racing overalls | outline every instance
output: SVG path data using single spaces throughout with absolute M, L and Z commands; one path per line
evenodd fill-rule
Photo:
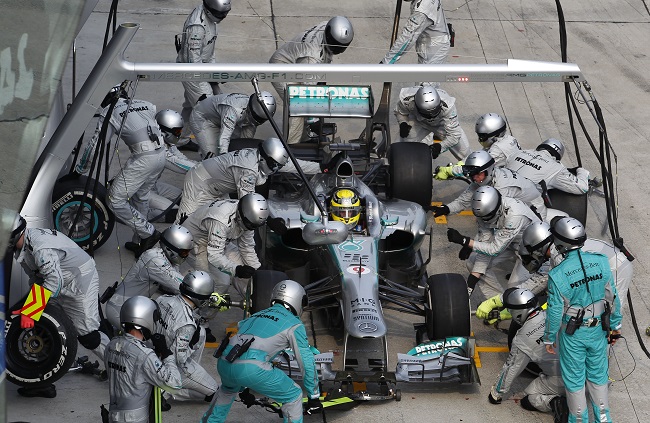
M 551 412 L 550 402 L 554 397 L 566 395 L 560 372 L 560 366 L 557 356 L 547 352 L 542 340 L 546 323 L 546 313 L 543 309 L 532 313 L 526 320 L 513 339 L 509 354 L 502 368 L 495 385 L 496 391 L 502 396 L 509 392 L 513 382 L 524 370 L 530 362 L 537 363 L 542 371 L 524 390 L 531 404 L 541 412 Z
M 76 328 L 79 342 L 95 354 L 103 361 L 106 346 L 109 342 L 108 336 L 99 330 L 100 324 L 98 301 L 99 279 L 94 260 L 74 242 L 62 233 L 53 229 L 27 228 L 24 234 L 23 248 L 15 253 L 16 260 L 29 276 L 30 285 L 37 283 L 51 292 L 51 300 L 62 307 Z
M 495 167 L 492 172 L 491 178 L 487 185 L 492 186 L 498 190 L 502 196 L 518 199 L 530 207 L 534 207 L 536 212 L 540 214 L 542 221 L 546 219 L 547 210 L 543 200 L 535 184 L 528 179 L 520 176 L 508 169 Z M 456 214 L 466 209 L 471 206 L 471 200 L 474 193 L 482 185 L 472 182 L 458 197 L 447 205 L 451 214 Z
M 539 217 L 524 203 L 516 199 L 502 196 L 502 208 L 497 219 L 492 223 L 485 222 L 481 218 L 477 219 L 478 225 L 478 233 L 473 242 L 473 250 L 467 262 L 467 267 L 470 272 L 481 274 L 475 290 L 480 290 L 486 298 L 490 298 L 503 292 L 504 288 L 516 286 L 522 281 L 528 278 L 530 274 L 524 267 L 516 254 L 523 232 L 530 223 L 540 221 Z M 504 270 L 513 269 L 505 287 L 500 284 L 495 271 L 498 267 Z
M 450 47 L 451 38 L 442 5 L 440 0 L 417 0 L 411 2 L 411 14 L 408 21 L 381 63 L 393 64 L 400 60 L 404 53 L 410 50 L 415 41 L 419 64 L 442 64 L 446 62 Z M 432 84 L 437 87 L 439 83 Z
M 589 171 L 583 168 L 578 168 L 575 175 L 568 171 L 566 167 L 559 161 L 554 158 L 548 151 L 544 150 L 539 151 L 533 150 L 521 150 L 521 151 L 509 157 L 506 163 L 506 167 L 531 180 L 538 185 L 542 179 L 545 181 L 548 189 L 554 188 L 572 194 L 582 194 L 588 192 Z
M 404 88 L 400 91 L 399 98 L 394 111 L 398 124 L 405 122 L 411 126 L 410 132 L 406 138 L 400 138 L 400 141 L 421 142 L 431 145 L 434 139 L 441 140 L 442 153 L 448 150 L 458 160 L 464 160 L 471 152 L 467 137 L 459 122 L 455 105 L 456 99 L 443 90 L 437 88 L 442 104 L 442 108 L 438 116 L 434 118 L 427 118 L 418 113 L 415 103 L 415 96 L 420 86 Z
M 120 136 L 132 153 L 111 184 L 108 193 L 108 205 L 119 220 L 123 222 L 135 232 L 133 242 L 139 243 L 140 239 L 148 238 L 154 233 L 155 227 L 147 220 L 149 205 L 149 195 L 165 166 L 165 149 L 161 131 L 155 119 L 156 107 L 151 103 L 143 100 L 133 99 L 127 113 L 128 99 L 120 98 L 117 103 L 110 118 L 109 133 L 107 137 L 112 136 L 113 132 L 118 133 L 124 120 Z M 98 126 L 101 127 L 104 117 L 100 116 Z M 107 107 L 102 113 L 108 112 Z
M 508 158 L 522 150 L 516 138 L 509 134 L 505 134 L 501 137 L 498 137 L 496 140 L 487 150 L 490 155 L 495 161 L 495 167 L 501 167 L 505 166 Z
M 155 184 L 153 189 L 150 194 L 148 219 L 150 220 L 162 214 L 162 212 L 168 209 L 171 205 L 183 192 L 180 188 L 162 181 L 158 179 Z M 185 174 L 198 163 L 188 158 L 174 145 L 169 145 L 165 144 L 166 156 L 165 169 L 169 170 L 175 173 Z
M 104 363 L 107 370 L 110 400 L 109 411 L 109 422 L 114 423 L 149 423 L 149 404 L 152 391 L 152 387 L 158 386 L 166 391 L 173 391 L 181 388 L 181 377 L 173 355 L 168 356 L 161 362 L 152 349 L 143 342 L 132 335 L 127 333 L 111 340 L 107 347 Z
M 181 375 L 181 388 L 171 393 L 176 400 L 203 400 L 217 391 L 218 387 L 217 383 L 200 364 L 201 358 L 205 344 L 205 331 L 197 325 L 192 306 L 180 295 L 164 295 L 156 299 L 160 312 L 160 320 L 155 324 L 156 332 L 164 335 L 167 343 L 174 356 Z M 201 331 L 198 340 L 193 345 L 192 338 L 197 330 Z
M 214 52 L 218 34 L 218 24 L 207 17 L 202 3 L 194 9 L 186 19 L 181 36 L 180 45 L 176 60 L 177 63 L 216 63 Z M 181 113 L 185 124 L 180 137 L 179 145 L 184 145 L 189 141 L 190 131 L 189 121 L 192 110 L 201 96 L 206 95 L 221 94 L 221 89 L 218 83 L 212 83 L 204 81 L 182 81 L 184 92 L 184 100 Z
M 238 323 L 238 332 L 230 340 L 217 364 L 217 369 L 220 375 L 222 384 L 209 408 L 203 416 L 202 423 L 217 423 L 224 422 L 237 393 L 247 387 L 256 392 L 281 403 L 284 422 L 299 423 L 303 421 L 302 389 L 281 370 L 270 364 L 276 356 L 287 348 L 291 348 L 301 369 L 304 388 L 311 399 L 319 397 L 318 375 L 315 367 L 314 356 L 309 346 L 305 328 L 302 321 L 280 304 L 275 304 L 269 308 L 261 311 Z M 234 345 L 240 344 L 254 338 L 248 350 L 231 364 L 225 359 Z
M 247 265 L 257 269 L 261 266 L 260 262 L 255 250 L 254 231 L 246 229 L 241 221 L 237 211 L 238 200 L 218 200 L 201 207 L 191 214 L 183 224 L 192 234 L 194 241 L 194 248 L 184 263 L 194 269 L 206 271 L 211 275 L 214 281 L 214 291 L 223 294 L 227 292 L 232 281 L 237 291 L 244 298 L 249 279 L 235 278 L 235 270 L 238 265 Z
M 259 163 L 261 159 L 257 148 L 244 148 L 202 161 L 185 175 L 183 194 L 177 216 L 177 223 L 185 216 L 189 215 L 199 207 L 219 199 L 228 199 L 230 193 L 237 193 L 238 198 L 255 191 L 255 187 L 265 183 L 268 175 L 264 174 L 260 168 Z M 312 174 L 320 172 L 319 163 L 301 160 L 297 160 L 305 174 Z M 292 162 L 289 162 L 278 171 L 287 173 L 297 171 Z
M 559 356 L 562 375 L 567 391 L 567 401 L 570 413 L 568 422 L 588 422 L 588 416 L 585 381 L 596 421 L 611 422 L 608 401 L 608 380 L 607 333 L 601 326 L 602 316 L 607 301 L 611 308 L 611 330 L 620 330 L 621 323 L 620 303 L 607 257 L 602 254 L 582 251 L 578 249 L 569 251 L 564 257 L 563 261 L 549 272 L 548 285 L 548 303 L 546 329 L 544 335 L 544 344 L 559 344 Z M 576 316 L 584 310 L 583 322 L 571 336 L 565 332 L 566 325 L 572 316 Z
M 332 62 L 333 56 L 329 51 L 324 44 L 325 35 L 324 31 L 328 21 L 323 21 L 311 28 L 299 34 L 278 48 L 270 58 L 269 63 L 300 64 L 327 64 Z M 287 143 L 292 144 L 300 142 L 302 138 L 304 129 L 304 117 L 294 117 L 289 119 L 289 131 L 287 137 Z M 273 82 L 272 84 L 278 94 L 284 101 L 284 107 L 288 107 L 288 101 L 285 97 L 285 91 L 286 83 L 277 83 Z
M 124 278 L 117 286 L 114 294 L 106 303 L 106 316 L 110 323 L 116 328 L 120 328 L 120 310 L 125 301 L 134 296 L 141 295 L 151 298 L 157 292 L 158 287 L 162 287 L 166 292 L 179 293 L 179 286 L 183 279 L 183 277 L 176 267 L 172 265 L 160 247 L 156 246 L 143 252 L 142 254 L 129 270 Z
M 249 96 L 245 94 L 234 93 L 209 96 L 197 103 L 194 107 L 189 119 L 190 127 L 196 138 L 201 158 L 205 158 L 209 152 L 216 156 L 227 153 L 231 138 L 253 138 L 258 124 L 254 120 L 248 111 Z

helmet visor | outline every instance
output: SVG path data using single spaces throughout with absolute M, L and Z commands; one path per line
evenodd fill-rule
M 334 39 L 328 30 L 325 34 L 325 40 L 326 44 L 325 46 L 332 55 L 337 55 L 343 53 L 347 48 L 349 44 L 342 44 Z
M 419 108 L 418 107 L 418 112 L 424 117 L 428 119 L 432 119 L 437 118 L 441 111 L 441 105 L 437 105 L 439 106 L 432 109 L 423 110 Z
M 203 4 L 205 12 L 212 16 L 213 17 L 215 21 L 219 22 L 224 19 L 228 15 L 229 11 L 219 11 L 213 8 L 212 8 L 204 2 Z

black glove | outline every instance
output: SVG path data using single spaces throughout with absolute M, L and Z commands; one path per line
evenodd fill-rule
M 465 247 L 465 246 L 469 246 L 469 244 L 470 238 L 462 235 L 456 230 L 450 227 L 447 231 L 447 237 L 449 242 L 455 243 Z
M 256 269 L 250 266 L 246 265 L 237 265 L 235 271 L 235 276 L 240 278 L 244 278 L 244 279 L 252 277 L 255 273 Z
M 406 138 L 409 134 L 412 127 L 411 125 L 410 125 L 406 122 L 401 122 L 399 126 L 400 130 L 400 132 L 399 133 L 401 138 Z
M 344 153 L 343 152 L 339 152 L 330 159 L 330 161 L 326 163 L 322 163 L 320 164 L 321 172 L 323 173 L 327 173 L 335 167 L 340 160 L 344 157 Z
M 478 282 L 480 278 L 472 274 L 470 274 L 467 279 L 467 284 L 468 288 L 474 289 Z
M 323 407 L 321 402 L 319 398 L 314 398 L 316 399 L 309 398 L 305 406 L 305 409 L 306 413 L 310 415 L 319 412 L 321 412 Z
M 567 168 L 567 169 L 569 172 L 575 176 L 577 176 L 577 169 L 581 168 L 579 166 L 575 166 L 577 167 Z
M 442 149 L 441 143 L 433 143 L 430 147 L 432 158 L 432 159 L 436 159 L 439 155 L 441 153 L 441 149 Z
M 191 349 L 195 348 L 194 347 L 198 342 L 200 338 L 201 326 L 197 325 L 197 327 L 189 343 L 190 350 Z
M 172 351 L 168 347 L 164 335 L 157 333 L 151 337 L 152 344 L 153 342 L 154 352 L 163 360 L 169 356 L 172 355 Z
M 473 249 L 468 246 L 463 246 L 459 252 L 459 256 L 458 254 L 459 259 L 463 260 L 467 260 L 470 256 L 471 252 L 472 254 Z
M 281 236 L 285 234 L 286 234 L 287 230 L 284 219 L 280 218 L 281 217 L 277 217 L 275 218 L 268 218 L 266 222 L 267 226 L 273 231 L 279 235 Z
M 433 216 L 436 217 L 448 215 L 450 211 L 449 207 L 446 205 L 442 205 L 440 206 L 431 206 L 430 205 L 429 210 L 433 212 Z
M 239 393 L 239 397 L 243 404 L 247 406 L 248 409 L 252 406 L 256 404 L 256 399 L 254 395 L 250 393 L 250 392 L 249 388 L 245 388 L 242 392 Z

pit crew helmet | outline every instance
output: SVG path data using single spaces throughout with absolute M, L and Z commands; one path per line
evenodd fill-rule
M 308 297 L 303 287 L 299 283 L 292 280 L 285 280 L 276 284 L 272 291 L 270 304 L 271 306 L 277 303 L 281 304 L 290 311 L 297 317 L 301 317 L 304 307 L 308 306 Z
M 536 151 L 547 150 L 556 160 L 560 161 L 563 157 L 565 151 L 565 147 L 562 141 L 558 139 L 553 138 L 549 138 L 537 146 Z
M 479 117 L 475 125 L 475 131 L 478 136 L 478 140 L 483 148 L 487 149 L 501 137 L 505 134 L 507 126 L 506 122 L 499 114 L 493 113 L 488 113 Z
M 145 340 L 150 338 L 154 330 L 155 322 L 160 319 L 160 313 L 157 304 L 151 299 L 145 296 L 134 296 L 125 301 L 120 310 L 120 322 L 122 327 L 126 329 L 129 326 L 141 331 Z
M 266 115 L 262 106 L 257 99 L 256 94 L 252 94 L 249 99 L 248 106 L 249 111 L 251 116 L 257 125 L 260 125 L 267 121 Z M 276 109 L 276 101 L 274 97 L 270 92 L 266 91 L 261 91 L 262 100 L 265 104 L 271 116 L 274 116 Z
M 269 215 L 269 211 L 267 201 L 263 196 L 257 193 L 250 193 L 243 196 L 238 203 L 238 213 L 242 223 L 246 229 L 253 230 L 265 224 Z
M 231 0 L 203 0 L 203 5 L 207 18 L 216 23 L 220 23 L 228 14 L 231 9 Z
M 415 95 L 415 106 L 420 115 L 428 119 L 434 118 L 438 116 L 442 108 L 442 103 L 438 92 L 433 86 L 424 86 L 419 88 Z
M 472 196 L 471 205 L 473 213 L 475 216 L 488 223 L 494 223 L 501 213 L 502 203 L 501 195 L 498 190 L 491 186 L 482 186 L 477 189 Z
M 286 150 L 280 139 L 271 137 L 261 142 L 258 147 L 259 154 L 260 158 L 259 167 L 260 172 L 267 176 L 274 174 L 288 162 L 289 158 Z
M 503 294 L 502 302 L 504 307 L 506 307 L 510 312 L 512 316 L 512 320 L 520 325 L 523 325 L 529 315 L 537 309 L 538 303 L 538 298 L 533 292 L 527 289 L 519 288 L 508 288 Z
M 193 247 L 193 237 L 190 231 L 186 228 L 180 225 L 173 225 L 161 232 L 160 245 L 163 252 L 167 258 L 173 265 L 177 266 L 181 264 L 185 261 Z
M 551 220 L 551 231 L 553 235 L 553 243 L 560 254 L 564 255 L 569 251 L 581 248 L 586 240 L 587 236 L 584 227 L 580 221 L 571 217 L 563 217 Z
M 354 36 L 354 31 L 351 23 L 345 16 L 335 16 L 328 21 L 325 28 L 325 35 L 324 39 L 325 43 L 325 47 L 333 56 L 344 52 L 352 41 Z
M 519 254 L 522 260 L 524 267 L 530 272 L 536 272 L 548 258 L 548 253 L 553 241 L 553 236 L 549 223 L 537 221 L 532 223 L 523 231 L 521 241 L 519 247 Z
M 26 222 L 24 218 L 20 214 L 16 213 L 12 227 L 7 248 L 7 251 L 12 251 L 16 248 L 16 244 L 20 238 L 24 234 L 26 227 Z
M 463 174 L 473 180 L 474 176 L 486 171 L 485 178 L 480 182 L 474 182 L 481 186 L 485 186 L 490 184 L 492 180 L 495 166 L 495 160 L 486 150 L 479 150 L 471 153 L 467 158 L 464 165 L 462 166 Z
M 357 225 L 360 217 L 361 205 L 359 197 L 352 189 L 342 188 L 335 191 L 330 202 L 332 219 L 336 221 L 343 222 L 349 229 Z
M 164 142 L 170 145 L 175 145 L 178 143 L 184 123 L 182 116 L 176 111 L 168 109 L 158 111 L 155 117 L 163 135 Z
M 212 278 L 209 273 L 199 270 L 195 270 L 188 273 L 184 278 L 179 288 L 181 294 L 186 297 L 198 308 L 204 306 L 208 301 L 214 289 L 214 283 Z

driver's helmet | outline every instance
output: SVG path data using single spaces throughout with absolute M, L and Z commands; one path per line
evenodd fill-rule
M 331 203 L 331 214 L 333 220 L 342 222 L 351 228 L 357 225 L 359 221 L 361 206 L 359 197 L 353 190 L 346 188 L 337 189 L 332 196 Z

